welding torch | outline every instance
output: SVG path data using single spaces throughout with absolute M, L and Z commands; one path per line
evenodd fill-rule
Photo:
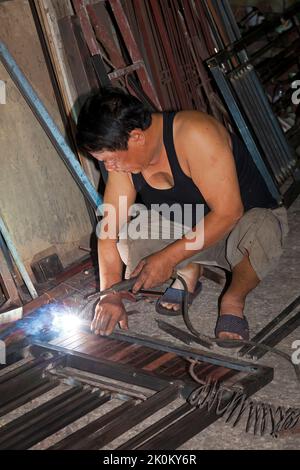
M 130 290 L 134 285 L 135 283 L 138 278 L 138 276 L 133 277 L 119 282 L 114 284 L 110 287 L 101 291 L 86 296 L 85 298 L 89 300 L 111 293 L 114 293 L 126 291 Z M 163 292 L 145 290 L 140 288 L 139 293 L 143 296 L 159 298 L 163 293 Z
M 138 277 L 139 276 L 135 276 L 135 277 L 130 278 L 119 282 L 114 284 L 110 287 L 106 289 L 100 291 L 87 296 L 86 298 L 90 300 L 91 299 L 105 295 L 111 293 L 115 293 L 130 290 L 134 285 Z

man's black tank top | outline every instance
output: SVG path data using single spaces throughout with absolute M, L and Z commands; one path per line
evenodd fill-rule
M 169 189 L 157 189 L 150 186 L 146 181 L 141 173 L 137 174 L 132 174 L 133 183 L 137 192 L 139 193 L 141 202 L 150 210 L 152 204 L 166 204 L 170 206 L 175 203 L 179 204 L 183 207 L 184 204 L 191 204 L 193 208 L 197 204 L 204 204 L 204 216 L 210 211 L 209 207 L 201 193 L 191 178 L 185 175 L 181 168 L 176 154 L 173 137 L 173 123 L 176 112 L 163 113 L 163 140 L 174 181 L 174 186 Z M 269 191 L 266 184 L 245 145 L 236 135 L 232 134 L 233 153 L 235 161 L 240 188 L 241 196 L 245 212 L 255 207 L 264 208 L 276 208 L 278 204 Z M 192 227 L 198 222 L 197 217 L 196 210 L 192 210 Z

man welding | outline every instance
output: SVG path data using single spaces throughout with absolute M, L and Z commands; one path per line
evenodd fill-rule
M 88 98 L 81 110 L 77 126 L 77 142 L 79 147 L 104 164 L 108 174 L 103 202 L 115 208 L 117 236 L 99 237 L 98 249 L 101 290 L 105 289 L 122 280 L 123 262 L 127 265 L 126 277 L 138 276 L 133 288 L 133 292 L 157 286 L 170 279 L 174 270 L 184 278 L 188 287 L 190 304 L 199 292 L 202 265 L 215 265 L 232 272 L 231 282 L 221 301 L 215 333 L 219 339 L 249 339 L 249 327 L 244 311 L 246 297 L 276 264 L 282 252 L 282 244 L 288 229 L 286 210 L 274 200 L 243 142 L 212 117 L 201 112 L 191 111 L 152 113 L 136 98 L 116 88 L 107 88 Z M 119 235 L 130 232 L 129 228 L 134 222 L 129 213 L 121 214 L 120 200 L 126 198 L 128 208 L 133 205 L 138 196 L 151 215 L 156 205 L 163 204 L 193 208 L 189 231 L 184 231 L 180 237 L 164 236 L 164 229 L 153 227 L 154 221 L 140 228 L 140 238 Z M 91 328 L 97 334 L 110 335 L 118 323 L 123 330 L 128 328 L 127 316 L 120 293 L 111 293 L 99 298 Z M 176 279 L 157 302 L 156 310 L 163 315 L 181 314 L 183 294 L 181 283 Z M 178 221 L 169 219 L 169 225 L 178 229 Z M 203 208 L 202 216 L 199 220 L 199 205 Z M 200 244 L 192 241 L 202 240 Z

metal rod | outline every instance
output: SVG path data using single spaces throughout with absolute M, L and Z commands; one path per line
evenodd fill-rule
M 175 400 L 178 396 L 179 392 L 179 386 L 171 385 L 153 395 L 143 402 L 138 404 L 132 409 L 124 413 L 119 417 L 112 421 L 106 426 L 78 444 L 75 448 L 79 448 L 81 450 L 94 450 L 99 449 L 115 439 L 128 430 L 141 422 Z
M 104 427 L 112 421 L 120 416 L 125 412 L 132 409 L 135 405 L 135 400 L 128 400 L 121 405 L 113 409 L 104 415 L 98 418 L 77 431 L 68 436 L 52 446 L 46 450 L 67 450 L 73 447 L 78 448 L 78 442 L 83 440 L 93 433 Z
M 257 343 L 262 342 L 263 339 L 280 323 L 300 304 L 300 295 L 295 299 L 286 307 L 274 318 L 254 336 L 251 340 Z M 244 346 L 240 350 L 238 355 L 243 356 L 249 353 L 253 348 L 253 346 Z
M 278 139 L 284 155 L 286 155 L 286 159 L 290 166 L 295 162 L 292 155 L 286 140 L 285 136 L 281 127 L 277 119 L 277 118 L 273 112 L 269 102 L 263 90 L 253 66 L 251 64 L 246 68 L 250 71 L 254 86 L 255 86 L 259 97 L 263 105 L 268 113 L 269 118 L 273 126 L 275 135 Z
M 183 330 L 168 323 L 161 320 L 156 320 L 159 328 L 163 331 L 176 338 L 188 345 L 190 345 L 192 342 L 197 343 L 203 346 L 204 342 L 198 338 Z M 206 344 L 209 346 L 209 343 Z M 204 345 L 206 348 L 207 346 Z
M 6 405 L 0 408 L 0 417 L 5 415 L 11 411 L 16 409 L 25 404 L 31 401 L 35 398 L 42 395 L 47 392 L 58 386 L 59 382 L 55 380 L 50 380 L 48 379 L 40 385 L 32 390 L 28 392 L 23 394 L 16 399 L 10 402 Z
M 109 337 L 123 341 L 127 341 L 132 343 L 141 344 L 144 346 L 151 347 L 166 352 L 171 352 L 183 357 L 191 357 L 197 360 L 219 366 L 231 368 L 237 370 L 248 372 L 255 372 L 258 370 L 256 365 L 249 362 L 241 361 L 231 358 L 227 356 L 219 355 L 193 348 L 187 348 L 184 346 L 177 347 L 171 343 L 163 340 L 159 340 L 140 334 L 137 336 L 131 336 L 115 332 Z
M 10 436 L 22 431 L 27 428 L 30 422 L 32 424 L 43 418 L 45 414 L 49 408 L 54 410 L 60 404 L 67 403 L 69 399 L 77 395 L 83 389 L 80 387 L 74 387 L 55 397 L 49 401 L 35 408 L 12 421 L 7 424 L 0 429 L 0 444 L 10 437 Z
M 279 343 L 283 339 L 287 336 L 298 327 L 300 326 L 300 311 L 293 316 L 285 322 L 263 340 L 261 343 L 268 346 L 272 347 Z M 251 358 L 258 359 L 265 355 L 268 352 L 262 348 L 257 347 L 259 348 L 255 348 L 248 354 Z
M 278 130 L 274 128 L 272 118 L 273 112 L 263 91 L 259 82 L 254 83 L 254 70 L 252 66 L 247 66 L 244 76 L 244 82 L 248 88 L 254 106 L 258 117 L 257 122 L 260 122 L 260 128 L 264 129 L 267 134 L 265 141 L 270 145 L 273 158 L 277 160 L 285 179 L 288 175 L 287 161 L 284 157 L 284 153 L 278 140 Z
M 184 404 L 156 422 L 137 435 L 127 441 L 115 450 L 132 450 L 136 448 L 141 445 L 150 438 L 151 438 L 158 432 L 162 431 L 164 428 L 183 416 L 190 411 L 191 406 L 187 403 Z
M 262 158 L 255 142 L 251 134 L 251 132 L 243 117 L 229 86 L 219 66 L 214 63 L 214 58 L 208 61 L 211 72 L 223 96 L 232 116 L 251 155 L 256 165 L 264 179 L 271 193 L 276 200 L 280 200 L 281 196 L 279 191 L 272 178 Z
M 78 185 L 84 195 L 88 200 L 96 211 L 102 204 L 102 199 L 83 170 L 72 150 L 59 130 L 43 104 L 22 72 L 11 55 L 3 42 L 0 42 L 0 59 L 14 82 L 36 116 L 54 146 Z
M 212 410 L 203 409 L 201 410 L 191 407 L 191 411 L 149 440 L 144 444 L 138 447 L 138 450 L 148 450 L 152 449 L 159 450 L 175 449 L 192 437 L 200 432 L 219 418 Z
M 30 294 L 33 299 L 38 297 L 38 294 L 20 257 L 20 256 L 7 228 L 0 214 L 0 231 L 11 254 L 20 273 L 28 290 Z M 1 43 L 0 46 L 1 48 Z
M 234 74 L 234 77 L 231 81 L 240 99 L 246 114 L 254 130 L 262 148 L 267 158 L 269 164 L 278 182 L 282 182 L 284 178 L 283 165 L 279 160 L 276 151 L 269 141 L 270 137 L 266 130 L 265 120 L 261 121 L 262 109 L 259 113 L 261 106 L 257 98 L 256 94 L 253 94 L 252 89 L 249 89 L 249 85 L 247 81 L 247 72 L 244 67 L 238 74 Z
M 26 425 L 21 430 L 19 427 L 12 430 L 11 434 L 14 434 L 8 439 L 5 434 L 5 441 L 0 446 L 1 449 L 9 449 L 13 450 L 26 449 L 34 445 L 85 414 L 108 400 L 107 396 L 99 397 L 97 392 L 92 393 L 87 390 L 83 390 L 78 393 L 64 402 L 63 401 L 54 409 L 48 401 L 48 407 L 46 411 L 43 415 L 39 415 L 36 419 L 27 421 Z

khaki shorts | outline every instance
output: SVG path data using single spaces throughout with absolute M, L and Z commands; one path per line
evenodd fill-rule
M 229 234 L 210 248 L 200 251 L 178 265 L 177 269 L 183 267 L 191 262 L 220 267 L 230 271 L 242 260 L 244 256 L 248 255 L 252 266 L 261 281 L 276 265 L 282 253 L 284 239 L 288 232 L 287 211 L 283 206 L 275 209 L 254 208 L 246 212 Z M 117 245 L 121 258 L 127 267 L 125 275 L 127 279 L 140 260 L 164 248 L 174 242 L 174 238 L 166 240 L 161 229 L 157 229 L 160 239 L 151 239 L 146 225 L 147 233 L 143 233 L 143 227 L 141 227 L 139 239 L 133 239 L 128 236 L 123 240 L 121 234 L 127 233 L 132 220 L 122 228 L 119 235 L 121 235 Z

